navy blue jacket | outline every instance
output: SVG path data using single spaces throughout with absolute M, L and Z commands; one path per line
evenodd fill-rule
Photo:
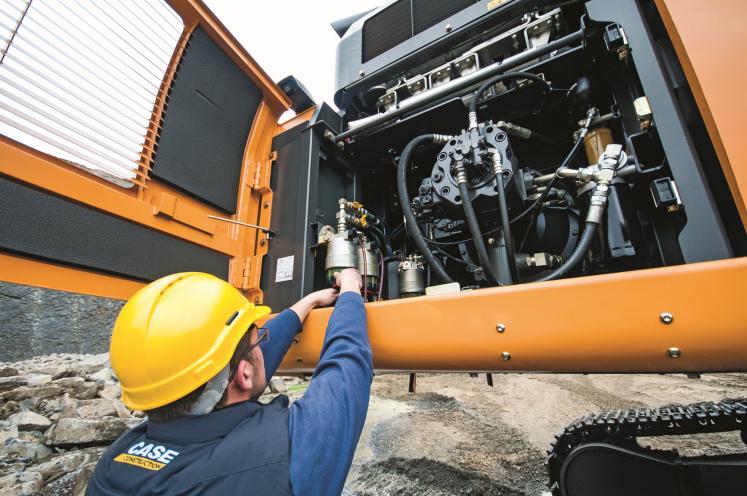
M 309 387 L 302 397 L 287 408 L 287 399 L 282 397 L 265 406 L 255 402 L 245 402 L 201 416 L 184 418 L 160 424 L 146 422 L 125 434 L 106 452 L 93 474 L 87 494 L 288 494 L 288 483 L 294 495 L 336 495 L 341 493 L 366 416 L 372 376 L 372 355 L 366 329 L 365 312 L 362 296 L 348 292 L 339 297 L 328 326 L 320 358 Z M 286 310 L 266 324 L 270 331 L 270 341 L 262 344 L 267 379 L 273 375 L 301 327 L 299 317 L 290 310 Z

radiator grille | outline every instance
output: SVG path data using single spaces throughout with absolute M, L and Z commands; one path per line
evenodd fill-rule
M 401 0 L 368 19 L 364 24 L 362 34 L 362 62 L 366 62 L 433 26 L 460 11 L 479 1 L 480 0 Z

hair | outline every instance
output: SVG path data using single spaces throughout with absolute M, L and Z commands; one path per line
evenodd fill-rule
M 184 396 L 166 405 L 150 410 L 145 411 L 150 421 L 158 423 L 165 422 L 188 416 L 190 410 L 204 390 L 206 384 L 202 384 L 196 389 Z M 233 380 L 238 370 L 238 367 L 241 360 L 253 361 L 252 355 L 249 351 L 251 344 L 251 332 L 255 327 L 254 323 L 241 338 L 234 351 L 229 363 L 229 383 Z M 223 406 L 226 399 L 226 391 L 223 396 L 215 408 L 219 408 Z

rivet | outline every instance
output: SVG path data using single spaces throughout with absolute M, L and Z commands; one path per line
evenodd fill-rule
M 509 361 L 511 358 L 511 356 L 509 352 L 502 352 L 501 357 L 504 361 Z
M 673 315 L 668 312 L 664 312 L 660 314 L 660 319 L 662 323 L 667 324 L 671 324 L 673 321 Z
M 496 325 L 496 330 L 498 333 L 502 333 L 504 332 L 506 328 L 504 324 L 500 323 Z
M 667 355 L 671 358 L 677 358 L 681 356 L 681 352 L 680 348 L 672 347 L 667 350 Z

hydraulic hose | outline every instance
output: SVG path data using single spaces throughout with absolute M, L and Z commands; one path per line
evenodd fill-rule
M 494 284 L 500 284 L 500 280 L 495 273 L 489 258 L 487 250 L 474 209 L 470 200 L 468 186 L 466 181 L 459 181 L 458 185 L 462 201 L 462 204 L 466 220 L 471 234 L 473 238 L 479 261 L 485 272 Z
M 405 219 L 407 231 L 416 246 L 428 263 L 430 268 L 443 282 L 448 283 L 452 281 L 442 264 L 433 254 L 427 244 L 418 224 L 410 203 L 410 199 L 407 190 L 406 172 L 412 155 L 416 147 L 422 144 L 445 144 L 448 140 L 448 136 L 433 134 L 425 134 L 415 138 L 408 143 L 403 151 L 398 164 L 397 171 L 397 184 L 399 200 Z
M 502 235 L 504 239 L 506 249 L 506 253 L 508 257 L 508 263 L 511 279 L 510 281 L 500 281 L 506 284 L 511 284 L 519 282 L 518 270 L 516 264 L 516 259 L 512 235 L 509 227 L 510 223 L 508 216 L 508 210 L 505 191 L 503 183 L 502 170 L 502 158 L 499 152 L 495 150 L 494 155 L 496 173 L 496 180 L 498 184 L 498 199 L 500 214 L 500 218 L 502 229 Z
M 583 259 L 594 237 L 598 223 L 587 222 L 580 239 L 575 249 L 567 260 L 559 267 L 551 273 L 543 277 L 536 280 L 537 281 L 547 281 L 559 278 L 565 275 L 579 264 Z
M 499 82 L 509 79 L 528 79 L 542 86 L 545 91 L 549 92 L 551 88 L 549 84 L 545 80 L 534 74 L 526 72 L 511 72 L 507 73 L 501 74 L 489 79 L 479 87 L 477 91 L 474 94 L 469 106 L 469 129 L 473 129 L 477 128 L 477 107 L 482 94 L 489 88 Z

